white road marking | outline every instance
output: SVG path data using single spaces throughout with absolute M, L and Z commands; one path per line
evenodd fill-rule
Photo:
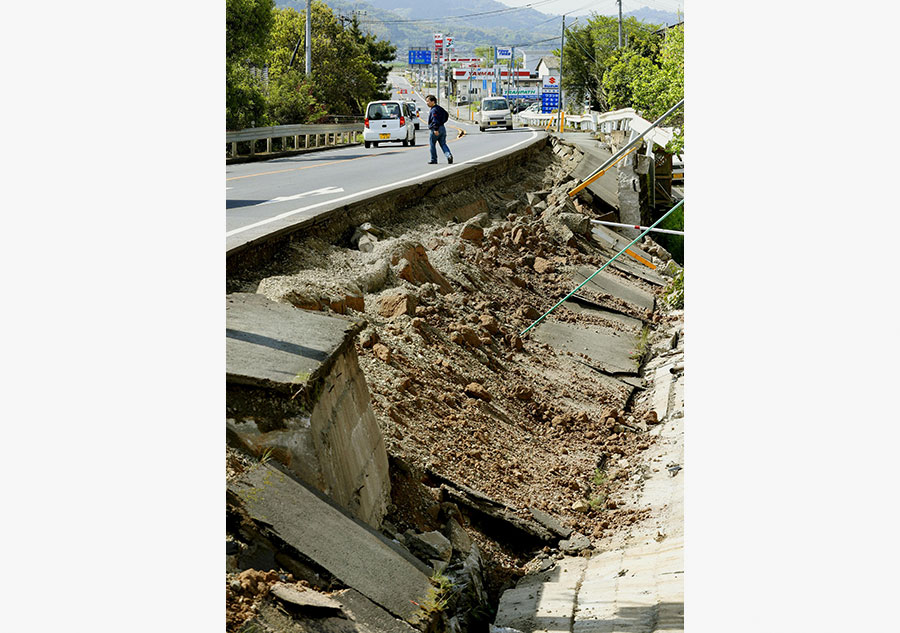
M 268 204 L 293 200 L 306 197 L 339 193 L 343 192 L 344 188 L 332 187 L 328 187 L 320 189 L 289 196 L 278 197 L 259 204 Z
M 303 212 L 329 204 L 340 202 L 386 189 L 400 186 L 418 179 L 427 174 L 421 174 L 413 177 L 350 194 L 342 197 L 299 208 L 233 230 L 226 233 L 226 237 L 230 237 L 252 229 L 272 223 Z M 477 162 L 499 153 L 507 151 L 532 140 L 537 136 L 538 132 L 533 130 L 530 136 L 522 141 L 512 145 L 464 162 L 451 165 L 425 173 L 435 174 L 467 164 Z

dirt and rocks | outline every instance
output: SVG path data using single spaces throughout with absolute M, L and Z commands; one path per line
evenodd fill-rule
M 356 345 L 371 396 L 371 402 L 391 459 L 392 504 L 385 524 L 387 533 L 440 529 L 451 518 L 460 522 L 483 551 L 489 592 L 494 598 L 522 574 L 535 554 L 475 528 L 449 499 L 440 481 L 451 481 L 492 498 L 525 520 L 542 511 L 591 544 L 577 549 L 587 556 L 614 533 L 646 518 L 646 511 L 622 508 L 623 486 L 640 470 L 641 455 L 654 441 L 645 431 L 657 421 L 641 396 L 585 364 L 578 355 L 543 344 L 521 332 L 576 287 L 575 270 L 578 266 L 600 267 L 609 259 L 609 251 L 591 238 L 589 217 L 600 214 L 586 198 L 574 204 L 565 194 L 578 150 L 558 143 L 563 150 L 515 172 L 488 191 L 464 192 L 400 213 L 395 221 L 357 231 L 351 243 L 331 243 L 312 237 L 291 245 L 291 272 L 255 280 L 244 288 L 305 309 L 325 310 L 366 321 Z M 228 578 L 230 624 L 252 612 L 254 591 L 234 572 Z M 630 331 L 614 318 L 586 314 L 560 306 L 546 320 L 618 328 L 638 339 L 641 332 Z M 643 321 L 651 333 L 668 325 L 658 300 L 656 313 L 638 311 L 608 296 L 589 296 L 591 300 Z M 627 283 L 659 296 L 662 289 L 610 266 L 607 271 Z M 641 245 L 661 265 L 670 257 L 647 239 Z M 271 572 L 255 583 L 258 588 L 286 580 Z M 239 473 L 242 458 L 229 454 L 229 468 Z

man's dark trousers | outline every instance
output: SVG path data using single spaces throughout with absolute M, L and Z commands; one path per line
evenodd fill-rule
M 436 143 L 439 143 L 443 152 L 448 159 L 450 158 L 451 154 L 446 142 L 446 129 L 444 125 L 441 125 L 438 129 L 439 134 L 435 135 L 433 130 L 429 130 L 429 140 L 431 159 L 432 162 L 437 162 Z

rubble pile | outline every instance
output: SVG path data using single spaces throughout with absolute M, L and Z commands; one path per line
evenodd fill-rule
M 392 503 L 384 531 L 440 573 L 456 578 L 466 576 L 495 602 L 499 593 L 538 559 L 564 552 L 589 556 L 612 532 L 643 520 L 644 511 L 622 508 L 621 489 L 637 470 L 639 454 L 652 444 L 646 432 L 657 420 L 634 390 L 621 389 L 575 354 L 536 341 L 525 329 L 577 286 L 575 271 L 578 266 L 601 267 L 615 251 L 592 237 L 590 218 L 599 216 L 588 193 L 573 201 L 566 193 L 572 183 L 568 174 L 581 158 L 577 149 L 554 139 L 553 155 L 538 172 L 522 169 L 486 192 L 472 192 L 410 210 L 393 225 L 361 225 L 347 244 L 326 244 L 311 238 L 293 245 L 297 271 L 263 279 L 255 290 L 271 299 L 306 309 L 329 311 L 366 322 L 357 342 L 359 360 L 392 464 Z M 508 520 L 556 526 L 554 536 L 535 549 L 512 547 L 470 520 L 470 508 L 453 503 L 451 491 L 472 490 L 502 507 Z M 610 297 L 584 292 L 590 300 L 642 321 L 652 332 L 646 354 L 660 353 L 667 343 L 654 330 L 665 319 L 659 311 L 638 311 Z M 598 323 L 623 330 L 623 336 L 640 336 L 614 320 L 574 311 L 564 304 L 547 317 L 547 322 Z M 669 276 L 679 269 L 663 249 L 648 239 L 640 245 Z M 662 289 L 612 266 L 605 270 L 628 284 L 660 297 Z M 240 600 L 248 591 L 232 589 Z

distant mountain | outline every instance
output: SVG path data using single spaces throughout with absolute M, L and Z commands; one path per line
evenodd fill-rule
M 406 60 L 406 51 L 411 47 L 430 47 L 433 43 L 433 33 L 438 32 L 453 36 L 457 55 L 473 54 L 475 47 L 497 45 L 514 46 L 527 54 L 529 67 L 541 56 L 559 47 L 561 16 L 543 13 L 530 8 L 515 9 L 494 0 L 346 0 L 324 0 L 337 15 L 348 19 L 356 14 L 363 30 L 373 32 L 379 39 L 388 40 L 398 48 L 397 59 Z M 677 15 L 645 7 L 622 15 L 647 23 L 663 25 L 677 23 Z M 307 0 L 275 0 L 278 8 L 293 8 L 298 11 L 305 10 Z M 472 16 L 457 19 L 452 16 Z
M 678 14 L 652 9 L 647 7 L 643 7 L 637 10 L 623 13 L 623 18 L 633 17 L 640 22 L 651 24 L 657 24 L 663 26 L 672 26 L 683 20 L 683 13 L 679 19 Z

